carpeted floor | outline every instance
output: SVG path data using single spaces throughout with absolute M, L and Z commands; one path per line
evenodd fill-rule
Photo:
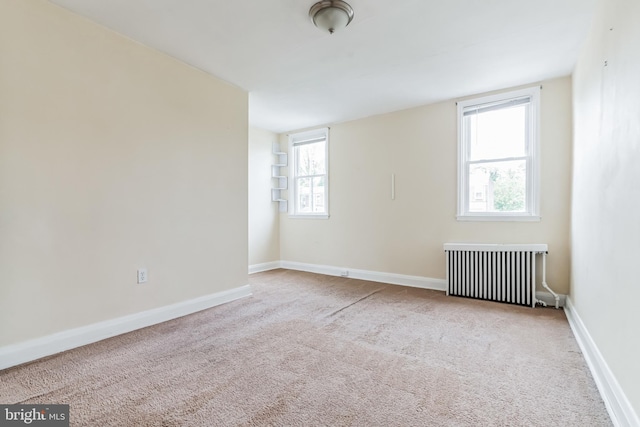
M 0 372 L 0 403 L 70 403 L 72 426 L 551 426 L 611 426 L 609 418 L 562 310 L 522 307 L 446 296 L 439 292 L 284 270 L 277 270 L 249 276 L 254 296 Z

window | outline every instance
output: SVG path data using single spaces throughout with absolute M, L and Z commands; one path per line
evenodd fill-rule
M 292 202 L 290 215 L 309 218 L 328 218 L 328 128 L 327 128 L 290 135 L 289 142 L 292 160 L 291 164 L 292 194 Z
M 539 220 L 539 191 L 538 174 L 539 166 L 538 143 L 539 87 L 527 89 L 459 102 L 458 107 L 458 131 L 459 135 L 458 158 L 458 220 L 524 221 Z

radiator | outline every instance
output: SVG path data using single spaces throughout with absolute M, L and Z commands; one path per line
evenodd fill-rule
M 510 245 L 492 244 L 464 244 L 456 243 L 443 245 L 446 255 L 446 267 L 447 295 L 459 296 L 482 299 L 534 307 L 536 303 L 536 254 L 547 254 L 547 244 Z

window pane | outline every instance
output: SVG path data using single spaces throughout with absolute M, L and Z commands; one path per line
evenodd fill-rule
M 489 162 L 469 165 L 469 190 L 468 199 L 470 212 L 510 212 L 517 213 L 526 211 L 526 160 L 517 160 L 519 161 Z
M 325 199 L 326 180 L 325 177 L 316 177 L 312 178 L 300 178 L 296 180 L 297 211 L 301 213 L 322 213 L 326 212 Z
M 296 155 L 296 175 L 302 176 L 326 174 L 325 161 L 326 154 L 325 149 L 326 141 L 320 142 L 300 145 L 295 147 Z
M 312 183 L 312 191 L 313 195 L 312 204 L 312 208 L 314 213 L 320 213 L 325 212 L 325 177 L 314 177 Z
M 297 202 L 296 211 L 302 213 L 308 213 L 312 212 L 312 192 L 311 183 L 312 179 L 308 178 L 300 178 L 296 180 L 296 195 L 297 197 L 296 204 Z
M 528 105 L 521 105 L 513 107 L 489 111 L 464 117 L 465 123 L 469 138 L 470 160 L 494 159 L 526 156 L 526 121 Z

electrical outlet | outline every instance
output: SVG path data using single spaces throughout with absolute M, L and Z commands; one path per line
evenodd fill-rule
M 146 283 L 148 279 L 148 273 L 146 268 L 142 268 L 137 270 L 137 283 L 139 284 Z

